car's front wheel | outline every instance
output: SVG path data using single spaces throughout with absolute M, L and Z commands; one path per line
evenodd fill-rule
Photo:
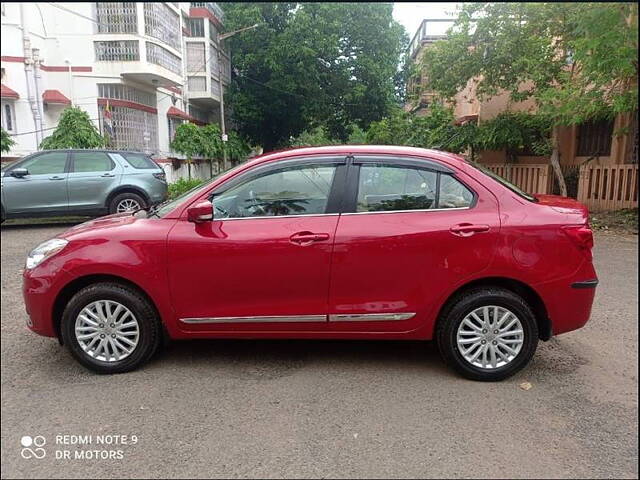
M 155 310 L 148 300 L 139 292 L 132 288 L 116 283 L 96 283 L 88 286 L 77 292 L 68 303 L 63 313 L 61 327 L 63 343 L 68 346 L 73 356 L 84 366 L 98 373 L 121 373 L 135 369 L 147 361 L 157 349 L 161 340 L 161 326 Z
M 490 381 L 502 380 L 514 374 L 526 366 L 534 354 L 537 347 L 538 331 L 536 319 L 528 304 L 518 295 L 506 289 L 492 287 L 474 289 L 460 295 L 446 306 L 439 320 L 436 336 L 439 349 L 445 361 L 464 376 L 473 380 Z

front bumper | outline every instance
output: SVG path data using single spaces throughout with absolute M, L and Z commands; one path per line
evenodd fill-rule
M 71 275 L 61 269 L 55 267 L 55 263 L 45 261 L 43 265 L 39 266 L 32 270 L 25 269 L 23 273 L 23 284 L 22 289 L 25 306 L 28 317 L 26 322 L 29 329 L 40 335 L 50 337 L 57 337 L 58 335 L 53 317 L 54 303 L 60 292 L 72 279 Z

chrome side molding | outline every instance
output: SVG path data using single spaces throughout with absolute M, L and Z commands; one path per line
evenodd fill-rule
M 417 313 L 377 313 L 373 314 L 335 314 L 329 315 L 329 321 L 340 322 L 365 321 L 398 321 L 407 320 L 415 316 Z
M 207 317 L 185 318 L 180 319 L 180 322 L 187 324 L 209 324 L 232 323 L 281 323 L 304 322 L 343 322 L 374 321 L 398 321 L 407 320 L 413 318 L 417 313 L 385 313 L 363 314 L 341 314 L 319 315 L 299 315 L 277 316 L 250 316 L 228 317 Z
M 290 322 L 326 322 L 327 318 L 326 315 L 291 315 L 287 316 L 253 316 L 231 317 L 215 317 L 185 318 L 179 320 L 183 323 L 192 324 L 203 324 L 226 323 L 246 323 L 257 322 L 261 323 L 268 322 L 281 322 L 285 323 Z

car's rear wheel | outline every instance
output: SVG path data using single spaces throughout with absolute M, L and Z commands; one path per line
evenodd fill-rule
M 148 300 L 139 292 L 132 288 L 116 283 L 98 283 L 83 288 L 72 297 L 63 312 L 61 330 L 63 341 L 69 348 L 73 356 L 84 366 L 98 373 L 121 373 L 135 369 L 147 361 L 157 349 L 161 341 L 161 326 L 155 310 Z
M 445 361 L 464 376 L 473 380 L 492 381 L 502 380 L 514 374 L 526 366 L 534 354 L 537 347 L 538 337 L 537 323 L 534 315 L 524 299 L 511 291 L 500 288 L 478 288 L 466 292 L 452 300 L 444 309 L 439 321 L 436 337 L 439 349 Z
M 128 212 L 146 208 L 146 203 L 140 195 L 134 193 L 126 192 L 115 196 L 111 201 L 109 205 L 109 214 Z

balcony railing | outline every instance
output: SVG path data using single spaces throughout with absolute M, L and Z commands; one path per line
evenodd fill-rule
M 98 84 L 98 96 L 104 98 L 124 100 L 149 106 L 156 107 L 156 95 L 124 84 Z
M 424 19 L 422 22 L 418 30 L 409 45 L 408 51 L 410 56 L 413 56 L 419 49 L 423 43 L 431 43 L 438 40 L 446 38 L 446 30 L 452 26 L 455 20 L 450 19 Z
M 224 13 L 217 3 L 213 2 L 191 2 L 191 8 L 205 8 L 217 18 L 220 22 L 224 22 Z

